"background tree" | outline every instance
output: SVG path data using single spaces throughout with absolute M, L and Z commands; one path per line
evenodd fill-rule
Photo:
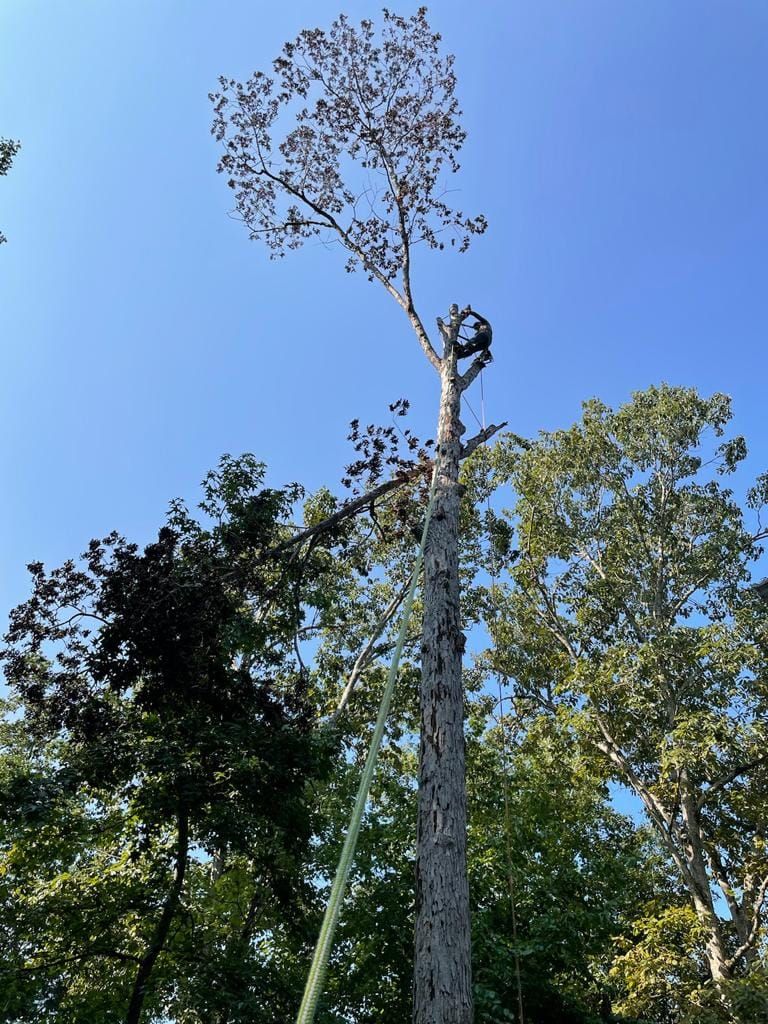
M 417 866 L 417 909 L 414 978 L 414 1019 L 415 1023 L 468 1024 L 472 1019 L 469 902 L 466 863 L 466 809 L 461 662 L 464 646 L 459 607 L 459 461 L 499 429 L 492 426 L 462 446 L 461 397 L 490 359 L 487 348 L 479 352 L 463 375 L 458 368 L 460 332 L 473 311 L 453 305 L 447 323 L 437 320 L 442 356 L 437 352 L 414 301 L 410 258 L 415 244 L 441 250 L 448 244 L 465 251 L 472 235 L 486 229 L 483 217 L 469 218 L 443 202 L 442 176 L 458 169 L 457 155 L 465 139 L 454 89 L 453 57 L 440 55 L 440 38 L 428 26 L 425 7 L 407 19 L 385 10 L 380 40 L 368 19 L 357 28 L 341 15 L 328 30 L 305 30 L 274 60 L 272 77 L 258 71 L 244 84 L 222 77 L 220 92 L 212 96 L 215 112 L 213 133 L 225 146 L 219 169 L 228 176 L 238 211 L 253 238 L 261 239 L 276 257 L 316 236 L 334 239 L 346 251 L 348 271 L 360 266 L 370 279 L 379 282 L 404 311 L 425 354 L 440 378 L 440 405 L 437 434 L 435 504 L 425 552 Z
M 576 1024 L 595 1024 L 601 1006 L 624 993 L 623 981 L 609 974 L 616 957 L 615 942 L 631 942 L 637 910 L 656 900 L 663 906 L 677 898 L 666 877 L 665 866 L 647 832 L 611 807 L 606 779 L 592 756 L 543 716 L 520 719 L 506 759 L 500 753 L 499 726 L 489 719 L 489 698 L 479 689 L 481 677 L 470 674 L 470 715 L 468 753 L 469 858 L 476 1019 L 483 1024 L 519 1021 L 515 958 L 519 959 L 525 1020 L 533 1024 L 564 1020 Z M 414 664 L 405 673 L 390 723 L 349 883 L 349 893 L 332 960 L 332 968 L 317 1017 L 319 1024 L 338 1024 L 351 1019 L 366 1024 L 408 1018 L 411 996 L 409 942 L 414 903 L 414 794 L 418 763 L 418 669 Z M 382 667 L 365 675 L 342 723 L 350 752 L 322 799 L 328 822 L 318 849 L 318 876 L 332 874 L 382 683 Z M 503 793 L 509 790 L 511 818 L 510 851 L 514 873 L 517 935 L 513 934 Z
M 710 437 L 722 438 L 731 413 L 729 400 L 720 394 L 705 400 L 689 389 L 664 386 L 636 394 L 633 401 L 615 412 L 596 400 L 585 404 L 583 420 L 571 429 L 544 435 L 524 448 L 510 439 L 489 459 L 497 485 L 511 484 L 516 498 L 504 519 L 516 533 L 516 550 L 495 630 L 496 664 L 524 694 L 552 712 L 602 754 L 614 775 L 638 796 L 689 900 L 711 983 L 723 999 L 734 979 L 759 975 L 764 968 L 765 902 L 768 880 L 765 821 L 768 780 L 766 707 L 768 676 L 768 616 L 766 606 L 749 587 L 749 565 L 766 530 L 750 531 L 723 477 L 733 472 L 747 454 L 743 437 L 711 444 Z M 752 509 L 765 504 L 767 486 L 763 477 L 748 498 Z
M 525 1020 L 537 1024 L 555 1020 L 575 1024 L 596 1020 L 618 990 L 608 973 L 613 961 L 613 944 L 629 935 L 638 904 L 670 895 L 649 835 L 612 807 L 605 774 L 572 735 L 541 715 L 506 715 L 487 728 L 487 699 L 479 697 L 473 720 L 482 730 L 469 746 L 471 873 L 475 943 L 474 955 L 479 1020 L 519 1022 L 521 1001 Z M 506 755 L 501 744 L 501 728 L 507 730 Z
M 244 969 L 258 967 L 257 930 L 290 928 L 291 908 L 307 896 L 304 868 L 311 831 L 307 783 L 328 759 L 314 733 L 305 677 L 294 655 L 296 631 L 322 576 L 322 563 L 311 556 L 262 559 L 285 535 L 284 520 L 300 491 L 262 488 L 263 468 L 251 458 L 227 459 L 206 480 L 201 524 L 177 501 L 156 541 L 143 550 L 115 535 L 91 543 L 81 565 L 71 561 L 50 573 L 33 564 L 33 596 L 12 613 L 4 658 L 8 682 L 23 704 L 24 719 L 7 727 L 29 747 L 22 759 L 18 740 L 4 758 L 3 893 L 15 910 L 7 919 L 13 955 L 3 966 L 18 992 L 19 1020 L 29 1019 L 30 1005 L 54 1006 L 59 1020 L 140 1020 L 146 1006 L 154 1019 L 177 1001 L 182 978 L 210 979 L 208 1002 L 223 1023 L 233 1007 L 253 1006 L 250 977 L 243 985 Z M 276 1022 L 290 1014 L 291 990 L 282 1006 L 273 985 L 272 1001 L 259 1019 Z M 306 569 L 312 577 L 297 606 L 295 586 Z
M 202 523 L 175 502 L 162 541 L 142 551 L 116 539 L 93 544 L 85 564 L 47 573 L 36 567 L 34 597 L 14 614 L 16 637 L 7 654 L 21 699 L 2 725 L 0 772 L 0 936 L 4 958 L 0 1019 L 126 1020 L 141 963 L 148 965 L 140 1019 L 198 1024 L 276 1024 L 292 1017 L 303 987 L 306 954 L 313 943 L 370 732 L 396 625 L 391 618 L 379 634 L 342 714 L 336 713 L 348 674 L 360 665 L 360 648 L 403 587 L 415 543 L 407 525 L 423 506 L 422 483 L 398 489 L 369 516 L 338 521 L 339 504 L 325 489 L 304 502 L 304 527 L 296 535 L 288 500 L 300 492 L 263 489 L 261 468 L 251 459 L 227 460 L 207 481 Z M 543 715 L 523 700 L 504 716 L 508 753 L 501 752 L 498 709 L 484 686 L 487 663 L 468 673 L 472 909 L 477 1020 L 483 1024 L 516 1019 L 518 958 L 526 1021 L 592 1024 L 608 999 L 653 1021 L 677 1020 L 691 989 L 673 998 L 669 978 L 699 978 L 693 946 L 679 943 L 681 901 L 646 835 L 608 805 L 607 766 L 581 744 L 570 720 Z M 399 1020 L 409 1016 L 412 983 L 409 950 L 415 899 L 414 792 L 418 776 L 419 632 L 415 624 L 368 808 L 318 1024 Z M 467 503 L 462 524 L 461 567 L 467 618 L 474 622 L 485 601 L 479 572 L 481 521 Z M 180 835 L 172 798 L 182 785 L 189 810 L 188 849 L 179 893 L 173 887 Z M 508 878 L 511 864 L 515 878 L 516 935 L 512 928 Z M 68 629 L 96 612 L 93 635 Z M 504 823 L 504 788 L 510 800 L 510 826 Z M 244 688 L 243 670 L 250 671 L 255 686 Z M 157 924 L 170 921 L 161 944 Z M 740 993 L 755 1002 L 755 984 Z M 303 549 L 289 541 L 310 534 Z

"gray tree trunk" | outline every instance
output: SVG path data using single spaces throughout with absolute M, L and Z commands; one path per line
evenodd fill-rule
M 688 887 L 696 914 L 707 935 L 706 948 L 706 957 L 712 979 L 718 989 L 733 976 L 728 961 L 728 955 L 720 921 L 715 910 L 706 863 L 703 838 L 696 808 L 695 794 L 691 790 L 687 772 L 683 771 L 681 775 L 681 810 L 688 838 L 684 848 L 691 881 Z
M 445 353 L 441 369 L 441 398 L 437 437 L 439 469 L 424 561 L 424 616 L 422 641 L 421 724 L 416 874 L 416 913 L 413 1024 L 472 1024 L 471 941 L 466 849 L 466 798 L 462 658 L 464 642 L 460 621 L 458 535 L 460 495 L 459 466 L 462 452 L 460 411 L 461 393 L 466 384 L 457 373 L 455 347 L 454 316 L 450 329 L 444 329 Z

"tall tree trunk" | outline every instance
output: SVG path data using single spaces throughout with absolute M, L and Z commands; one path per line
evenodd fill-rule
M 151 939 L 139 964 L 125 1020 L 127 1024 L 139 1024 L 148 983 L 157 960 L 164 947 L 172 922 L 178 908 L 186 870 L 189 845 L 187 810 L 181 809 L 177 817 L 177 839 L 173 882 L 165 900 L 161 914 Z
M 462 658 L 464 643 L 460 619 L 458 537 L 460 495 L 459 472 L 463 427 L 460 421 L 462 381 L 457 375 L 455 345 L 458 326 L 452 325 L 449 338 L 444 330 L 445 354 L 441 369 L 441 397 L 438 430 L 438 475 L 424 561 L 424 617 L 421 656 L 421 728 L 416 871 L 416 914 L 413 1024 L 471 1024 L 473 1018 L 469 898 L 466 855 L 466 797 Z

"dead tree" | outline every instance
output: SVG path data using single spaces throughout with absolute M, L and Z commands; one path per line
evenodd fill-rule
M 219 165 L 235 194 L 237 211 L 253 238 L 264 241 L 275 258 L 315 237 L 334 239 L 345 249 L 347 270 L 362 268 L 370 280 L 378 281 L 403 310 L 428 361 L 440 378 L 440 397 L 436 457 L 439 465 L 434 508 L 425 552 L 417 868 L 417 902 L 413 1019 L 416 1024 L 471 1024 L 473 1016 L 470 961 L 470 927 L 466 856 L 466 798 L 463 722 L 462 656 L 464 645 L 459 607 L 459 461 L 501 428 L 494 425 L 462 443 L 461 397 L 490 359 L 490 323 L 470 309 L 451 305 L 448 321 L 438 320 L 439 353 L 415 304 L 411 276 L 412 246 L 466 250 L 473 235 L 486 229 L 484 217 L 470 218 L 444 204 L 442 186 L 445 175 L 458 170 L 457 154 L 465 139 L 454 89 L 453 57 L 440 54 L 440 36 L 431 32 L 423 8 L 407 19 L 385 11 L 379 37 L 370 20 L 355 26 L 343 15 L 328 30 L 304 30 L 273 63 L 273 75 L 257 72 L 244 84 L 222 77 L 219 91 L 211 96 L 215 112 L 213 132 L 225 149 Z M 468 367 L 461 373 L 462 329 L 470 315 L 486 327 Z

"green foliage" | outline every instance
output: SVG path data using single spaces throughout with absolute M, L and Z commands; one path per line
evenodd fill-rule
M 475 950 L 479 1021 L 514 1020 L 518 998 L 513 955 L 518 957 L 525 1016 L 533 1024 L 556 1020 L 584 1022 L 594 1017 L 609 986 L 605 977 L 606 953 L 615 938 L 623 935 L 637 903 L 659 890 L 661 882 L 647 835 L 611 808 L 606 782 L 567 731 L 542 715 L 524 722 L 504 716 L 503 725 L 514 745 L 505 758 L 500 748 L 502 722 L 476 737 L 469 747 L 471 818 L 471 882 L 475 903 Z M 512 925 L 513 910 L 517 920 L 516 937 Z
M 758 536 L 747 529 L 741 508 L 723 481 L 747 455 L 743 438 L 725 438 L 731 403 L 721 394 L 705 400 L 689 389 L 662 386 L 634 395 L 632 402 L 615 411 L 595 400 L 585 404 L 582 421 L 569 430 L 546 434 L 524 448 L 514 437 L 478 462 L 474 478 L 488 468 L 496 486 L 513 488 L 514 504 L 503 516 L 514 532 L 519 559 L 506 561 L 507 583 L 493 594 L 494 668 L 514 681 L 518 697 L 554 715 L 602 759 L 602 770 L 631 788 L 642 802 L 674 874 L 696 916 L 687 974 L 676 961 L 668 964 L 679 1007 L 693 996 L 703 957 L 722 1001 L 728 980 L 759 969 L 760 938 L 764 928 L 762 893 L 768 870 L 764 833 L 764 809 L 768 795 L 766 704 L 768 694 L 768 618 L 758 596 L 748 588 L 750 563 L 759 553 Z M 625 954 L 624 965 L 660 965 L 664 954 L 652 952 L 651 937 L 667 934 L 680 907 L 672 906 L 655 932 L 645 918 L 636 958 Z M 627 1012 L 648 1013 L 655 984 L 640 982 L 625 997 Z M 664 983 L 653 1010 L 670 1019 Z M 760 507 L 760 485 L 751 492 L 750 507 Z
M 23 717 L 7 724 L 9 742 L 2 765 L 3 896 L 11 909 L 4 967 L 13 996 L 5 1010 L 7 1020 L 25 1020 L 31 1006 L 56 1006 L 59 1020 L 120 1020 L 145 971 L 149 1012 L 188 1004 L 201 979 L 199 951 L 207 946 L 211 997 L 223 1005 L 236 1000 L 241 1018 L 254 1007 L 252 984 L 261 958 L 254 937 L 290 917 L 308 896 L 304 870 L 312 828 L 307 782 L 326 769 L 327 743 L 314 737 L 302 673 L 295 667 L 294 633 L 302 614 L 294 593 L 304 567 L 262 561 L 262 553 L 284 537 L 282 522 L 298 492 L 260 489 L 264 468 L 252 460 L 225 460 L 206 482 L 202 508 L 210 521 L 198 523 L 177 501 L 156 541 L 142 550 L 115 535 L 91 544 L 81 565 L 71 562 L 49 573 L 33 564 L 33 596 L 13 612 L 4 657 L 8 681 L 23 702 Z M 226 941 L 210 945 L 217 928 Z
M 692 907 L 684 905 L 658 906 L 649 907 L 632 922 L 631 933 L 617 941 L 618 954 L 611 967 L 609 976 L 622 995 L 616 1006 L 617 1010 L 665 1021 L 680 1021 L 688 1011 L 692 999 L 708 981 L 697 953 L 705 937 Z
M 260 462 L 226 457 L 205 481 L 200 518 L 175 501 L 157 540 L 141 549 L 114 535 L 91 544 L 83 559 L 52 571 L 33 565 L 33 596 L 12 615 L 4 664 L 15 696 L 5 709 L 0 760 L 0 1021 L 124 1021 L 137 973 L 155 948 L 141 1019 L 196 1024 L 281 1024 L 295 1015 L 382 688 L 398 617 L 384 625 L 344 716 L 328 721 L 349 672 L 411 567 L 416 541 L 400 524 L 418 520 L 422 505 L 418 481 L 375 509 L 376 520 L 347 520 L 295 554 L 284 547 L 300 500 L 305 524 L 315 525 L 339 509 L 328 490 L 304 499 L 302 488 L 268 489 Z M 716 931 L 727 958 L 742 944 L 735 916 L 764 876 L 766 617 L 764 605 L 745 586 L 756 545 L 724 480 L 744 456 L 743 440 L 726 438 L 728 402 L 659 387 L 616 412 L 592 401 L 579 425 L 524 446 L 513 435 L 493 454 L 479 452 L 464 473 L 470 492 L 462 510 L 462 571 L 467 626 L 484 616 L 494 644 L 466 673 L 471 875 L 477 1024 L 511 1024 L 517 1012 L 517 961 L 527 1024 L 645 1021 L 649 1024 L 755 1024 L 765 1018 L 766 982 L 761 916 L 753 946 L 735 958 L 731 976 L 713 985 L 706 957 Z M 419 627 L 415 622 L 362 831 L 317 1024 L 403 1022 L 410 1017 Z M 646 802 L 650 824 L 640 827 L 612 807 L 610 783 L 619 779 Z M 691 834 L 699 840 L 712 903 L 691 897 Z M 512 483 L 513 508 L 478 514 L 472 499 Z M 513 685 L 502 715 L 488 684 L 496 676 Z M 490 568 L 504 579 L 490 591 L 481 572 Z

